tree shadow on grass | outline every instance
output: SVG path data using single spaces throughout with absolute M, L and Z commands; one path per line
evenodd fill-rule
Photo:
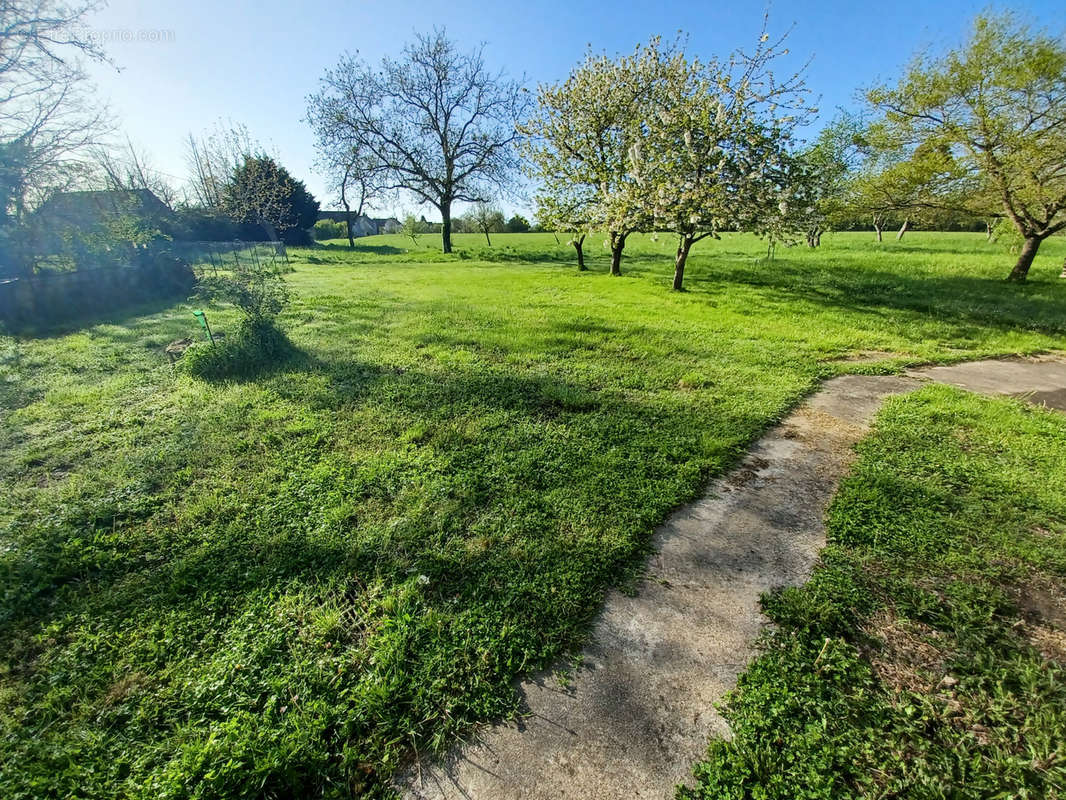
M 308 552 L 299 553 L 303 525 L 318 525 L 308 514 L 318 502 L 330 502 L 328 492 L 304 494 L 291 503 L 284 496 L 261 498 L 244 507 L 249 521 L 230 520 L 216 531 L 222 538 L 213 544 L 196 535 L 187 554 L 172 557 L 175 564 L 161 567 L 137 546 L 135 532 L 140 524 L 170 513 L 148 488 L 93 497 L 90 483 L 84 501 L 70 500 L 56 519 L 36 531 L 32 545 L 13 549 L 4 570 L 7 593 L 13 600 L 5 618 L 20 626 L 70 612 L 83 602 L 121 616 L 122 609 L 140 604 L 182 602 L 178 597 L 209 589 L 193 576 L 209 576 L 213 592 L 236 595 L 320 569 L 352 569 L 403 578 L 424 535 L 433 540 L 428 552 L 437 550 L 453 537 L 464 540 L 485 504 L 515 492 L 538 507 L 529 524 L 552 530 L 550 504 L 543 506 L 543 493 L 555 486 L 600 494 L 599 471 L 585 460 L 560 458 L 548 466 L 535 461 L 514 465 L 509 454 L 499 452 L 492 438 L 465 431 L 457 420 L 503 417 L 541 430 L 520 436 L 548 436 L 546 429 L 558 425 L 558 435 L 565 437 L 568 425 L 580 415 L 591 440 L 579 443 L 588 452 L 618 451 L 617 432 L 624 419 L 640 430 L 692 427 L 687 414 L 627 401 L 566 380 L 473 370 L 425 372 L 347 361 L 326 362 L 299 351 L 263 379 L 265 388 L 282 399 L 337 414 L 369 398 L 399 418 L 419 421 L 398 443 L 396 472 L 370 488 L 343 467 L 338 486 L 351 488 L 350 503 L 384 490 L 380 502 L 390 502 L 406 481 L 419 483 L 437 476 L 466 499 L 449 525 L 413 523 L 392 546 L 336 542 L 327 546 L 307 541 Z M 184 407 L 174 427 L 184 438 L 181 451 L 167 453 L 166 474 L 185 474 L 206 468 L 198 462 L 210 445 L 196 442 L 205 428 L 204 407 Z M 647 490 L 649 480 L 666 479 L 670 463 L 699 457 L 695 443 L 688 452 L 675 452 L 655 465 L 645 465 L 639 448 L 631 452 L 633 488 L 626 489 L 627 477 L 617 476 L 617 494 Z M 129 535 L 98 543 L 89 568 L 71 555 L 69 541 L 101 529 L 130 531 Z M 294 462 L 291 484 L 333 450 L 326 441 L 309 460 Z M 427 474 L 419 450 L 428 446 L 445 471 Z M 664 510 L 637 509 L 646 535 Z M 452 507 L 444 494 L 421 511 L 431 516 Z M 273 556 L 245 538 L 265 537 L 279 552 Z M 744 418 L 737 429 L 754 435 L 762 421 Z M 448 474 L 464 474 L 463 485 L 451 486 Z M 54 607 L 48 598 L 63 595 L 62 607 Z M 599 501 L 614 515 L 613 502 Z M 473 561 L 467 567 L 479 573 L 482 568 Z M 181 496 L 185 488 L 169 487 Z M 128 580 L 140 572 L 144 579 Z
M 386 700 L 403 709 L 433 670 L 453 669 L 447 712 L 466 722 L 512 702 L 510 682 L 518 673 L 546 665 L 580 640 L 607 591 L 638 567 L 657 522 L 700 487 L 691 477 L 724 467 L 767 422 L 754 405 L 730 405 L 694 421 L 692 409 L 648 403 L 566 379 L 464 367 L 423 370 L 371 364 L 343 356 L 324 358 L 300 350 L 256 377 L 267 397 L 279 397 L 278 415 L 291 406 L 312 410 L 313 425 L 293 433 L 282 416 L 277 436 L 252 424 L 233 433 L 235 459 L 212 452 L 220 443 L 210 404 L 179 407 L 168 438 L 142 454 L 144 484 L 105 494 L 87 475 L 80 495 L 53 509 L 29 510 L 11 530 L 20 544 L 5 554 L 3 590 L 14 601 L 0 620 L 0 641 L 28 641 L 58 619 L 70 630 L 89 619 L 100 640 L 122 641 L 131 629 L 144 629 L 148 646 L 167 629 L 166 647 L 148 665 L 142 651 L 87 651 L 85 669 L 71 679 L 73 690 L 90 699 L 101 692 L 89 676 L 160 671 L 185 660 L 192 676 L 244 641 L 290 624 L 278 599 L 299 597 L 300 613 L 316 611 L 315 602 L 343 603 L 344 618 L 361 624 L 367 584 L 394 596 L 419 598 L 387 620 L 406 651 Z M 348 674 L 323 704 L 340 720 L 328 719 L 327 737 L 393 737 L 395 722 L 351 705 L 358 679 Z M 159 713 L 159 730 L 223 715 L 214 702 L 189 693 Z M 422 708 L 402 735 L 419 749 L 445 730 L 445 723 Z M 286 674 L 294 657 L 285 649 L 262 652 L 255 676 Z M 613 326 L 595 320 L 562 323 L 552 336 L 612 335 Z M 360 655 L 358 639 L 381 622 L 381 616 L 334 639 Z M 20 679 L 48 681 L 49 659 L 19 664 Z M 285 775 L 300 777 L 320 769 L 293 755 Z M 719 425 L 714 453 L 691 430 Z M 296 646 L 315 632 L 309 622 L 286 632 Z M 262 685 L 249 695 L 233 689 L 237 702 L 258 706 Z M 371 411 L 354 425 L 330 426 L 349 412 Z M 243 467 L 242 455 L 263 450 L 272 457 Z M 265 609 L 262 631 L 247 609 Z M 237 470 L 213 485 L 211 474 Z M 350 586 L 340 598 L 320 594 Z
M 125 326 L 133 319 L 158 315 L 189 301 L 183 293 L 121 307 L 112 306 L 86 309 L 76 317 L 58 323 L 36 326 L 19 327 L 12 333 L 19 338 L 30 340 L 40 340 L 57 339 L 99 325 Z M 4 329 L 0 323 L 0 333 Z
M 493 250 L 486 248 L 479 251 L 471 251 L 470 257 L 479 260 L 497 263 L 556 264 L 570 266 L 577 270 L 576 253 L 572 248 L 566 251 L 546 251 L 526 252 L 507 249 Z M 666 264 L 667 260 L 660 254 L 637 252 L 624 254 L 621 266 L 624 275 L 630 266 L 649 269 L 658 264 Z M 585 251 L 585 265 L 589 272 L 609 271 L 610 259 L 609 254 Z
M 761 261 L 743 265 L 715 259 L 701 259 L 690 268 L 685 277 L 686 284 L 695 292 L 719 292 L 724 285 L 746 286 L 766 293 L 767 301 L 777 306 L 781 313 L 796 313 L 787 307 L 797 298 L 815 304 L 848 311 L 894 317 L 902 311 L 914 318 L 980 326 L 1001 331 L 1016 329 L 1059 335 L 1066 333 L 1066 287 L 1042 279 L 1019 285 L 993 278 L 961 274 L 952 275 L 916 274 L 856 267 L 840 262 L 821 265 L 779 257 L 771 262 Z
M 390 245 L 382 245 L 359 244 L 357 239 L 357 243 L 354 247 L 350 247 L 346 244 L 328 243 L 321 243 L 316 245 L 312 250 L 322 250 L 334 252 L 370 254 L 375 255 L 397 255 L 406 253 L 406 250 Z

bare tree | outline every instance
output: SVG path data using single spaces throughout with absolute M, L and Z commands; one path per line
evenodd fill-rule
M 120 190 L 149 190 L 169 207 L 173 208 L 178 199 L 176 190 L 165 175 L 153 167 L 147 154 L 143 151 L 139 151 L 128 137 L 122 149 L 103 147 L 96 149 L 96 160 L 98 169 L 103 181 L 108 188 Z
M 354 248 L 353 221 L 362 216 L 368 203 L 382 194 L 387 181 L 386 171 L 381 163 L 374 156 L 359 148 L 343 142 L 336 142 L 327 131 L 316 128 L 318 158 L 316 167 L 328 177 L 328 188 L 339 200 L 345 211 L 346 232 L 350 248 Z
M 86 77 L 83 68 L 84 59 L 108 62 L 106 55 L 82 29 L 83 19 L 101 5 L 95 1 L 70 5 L 54 0 L 0 0 L 0 152 L 3 217 L 17 219 L 52 191 L 80 180 L 87 172 L 86 154 L 108 127 L 108 114 L 95 103 L 89 103 L 85 95 Z
M 470 227 L 484 234 L 487 244 L 491 247 L 490 233 L 504 231 L 506 224 L 503 212 L 486 202 L 479 202 L 473 206 L 467 215 Z
M 245 125 L 231 121 L 225 122 L 220 120 L 211 131 L 203 133 L 198 137 L 190 132 L 186 140 L 186 158 L 190 172 L 189 185 L 194 201 L 205 208 L 219 211 L 223 204 L 224 189 L 237 169 L 249 158 L 260 158 L 268 155 L 260 145 L 254 141 Z
M 316 130 L 326 132 L 329 142 L 362 151 L 382 165 L 386 190 L 405 190 L 441 213 L 443 252 L 451 252 L 452 204 L 458 201 L 479 202 L 510 186 L 517 169 L 516 122 L 524 113 L 528 101 L 518 82 L 508 80 L 503 72 L 492 73 L 485 67 L 481 48 L 462 54 L 441 30 L 429 35 L 419 35 L 398 60 L 384 58 L 376 71 L 356 56 L 346 55 L 321 79 L 321 90 L 308 98 L 308 119 Z

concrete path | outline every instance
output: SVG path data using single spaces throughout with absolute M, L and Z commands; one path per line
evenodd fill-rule
M 885 397 L 917 389 L 923 380 L 942 381 L 985 393 L 1013 394 L 1066 409 L 1066 360 L 1010 359 L 914 370 L 906 376 L 846 376 L 832 379 L 782 423 L 763 436 L 736 469 L 712 484 L 700 500 L 677 511 L 655 532 L 655 554 L 634 597 L 611 591 L 578 667 L 565 687 L 547 673 L 520 685 L 524 709 L 520 720 L 483 729 L 474 740 L 456 749 L 444 764 L 414 764 L 397 787 L 410 800 L 461 798 L 476 800 L 618 800 L 622 798 L 672 798 L 676 784 L 687 781 L 711 734 L 729 734 L 714 706 L 734 684 L 752 655 L 752 646 L 765 621 L 759 609 L 760 594 L 774 587 L 801 584 L 808 577 L 824 541 L 823 511 L 853 458 L 853 445 L 864 436 Z

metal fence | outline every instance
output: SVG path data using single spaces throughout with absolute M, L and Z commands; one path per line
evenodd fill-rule
M 287 271 L 290 264 L 286 247 L 283 242 L 249 242 L 236 240 L 226 242 L 204 241 L 169 241 L 156 246 L 159 251 L 173 254 L 184 260 L 196 269 L 210 271 L 214 274 L 239 266 L 244 262 L 250 262 L 258 268 L 269 267 L 276 271 Z

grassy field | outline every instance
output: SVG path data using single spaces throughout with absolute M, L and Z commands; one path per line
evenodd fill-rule
M 549 234 L 456 237 L 459 253 L 443 257 L 432 238 L 378 237 L 294 252 L 294 302 L 281 318 L 297 353 L 254 379 L 211 384 L 172 371 L 162 351 L 168 341 L 197 333 L 189 304 L 161 307 L 91 321 L 75 330 L 0 342 L 0 797 L 343 797 L 384 792 L 390 775 L 411 752 L 443 748 L 473 722 L 508 714 L 514 706 L 512 679 L 578 647 L 605 591 L 630 579 L 656 525 L 824 377 L 844 371 L 885 371 L 909 363 L 1061 348 L 1066 330 L 1066 281 L 1057 280 L 1066 240 L 1046 244 L 1025 287 L 1004 284 L 1012 258 L 977 235 L 916 234 L 878 246 L 869 234 L 827 236 L 820 250 L 782 249 L 771 263 L 758 239 L 738 236 L 699 244 L 690 261 L 686 293 L 670 293 L 672 241 L 633 237 L 620 279 L 606 276 L 607 252 L 593 241 L 588 274 L 575 271 L 570 248 Z M 209 310 L 215 330 L 233 330 L 232 311 Z
M 860 445 L 860 460 L 835 497 L 828 514 L 829 544 L 809 584 L 771 596 L 763 603 L 778 626 L 765 640 L 765 653 L 748 669 L 726 710 L 735 738 L 712 743 L 707 760 L 696 768 L 700 788 L 679 793 L 684 800 L 773 799 L 871 797 L 946 798 L 1066 798 L 1066 415 L 1026 408 L 1018 401 L 985 399 L 945 387 L 930 387 L 890 402 L 879 418 L 875 434 Z

